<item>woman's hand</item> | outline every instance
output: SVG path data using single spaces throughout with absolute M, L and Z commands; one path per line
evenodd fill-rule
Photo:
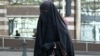
M 47 50 L 51 48 L 55 47 L 55 42 L 51 42 L 49 43 L 45 43 L 43 46 L 43 48 Z

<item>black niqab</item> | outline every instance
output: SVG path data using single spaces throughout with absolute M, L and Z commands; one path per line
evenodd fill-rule
M 68 56 L 74 56 L 74 51 L 72 43 L 70 39 L 69 33 L 67 27 L 67 26 L 58 12 L 56 8 L 52 2 L 47 1 L 43 2 L 40 6 L 40 16 L 38 21 L 37 30 L 36 39 L 34 52 L 34 56 L 42 56 L 41 53 L 43 53 L 42 49 L 45 43 L 60 42 L 62 46 L 65 50 L 67 52 Z

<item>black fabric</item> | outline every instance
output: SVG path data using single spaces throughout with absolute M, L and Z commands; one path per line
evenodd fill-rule
M 69 33 L 67 27 L 67 26 L 63 20 L 55 7 L 53 3 L 48 1 L 44 1 L 40 6 L 40 16 L 38 21 L 37 30 L 36 38 L 35 43 L 34 56 L 49 56 L 52 52 L 54 45 L 54 43 L 59 42 L 61 43 L 62 49 L 63 47 L 68 54 L 68 56 L 74 56 L 74 51 L 72 43 L 70 39 Z M 60 54 L 59 51 L 57 52 L 59 55 L 55 55 L 57 56 L 61 56 L 60 55 Z M 59 47 L 58 49 L 59 50 Z

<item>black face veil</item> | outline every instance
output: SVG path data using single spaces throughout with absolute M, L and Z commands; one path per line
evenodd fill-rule
M 37 29 L 36 40 L 35 45 L 34 56 L 37 56 L 41 53 L 41 49 L 44 43 L 45 44 L 46 43 L 59 41 L 64 48 L 68 54 L 70 56 L 74 56 L 74 52 L 72 43 L 70 39 L 69 33 L 67 27 L 67 26 L 63 20 L 55 7 L 52 2 L 44 1 L 46 2 L 43 2 L 40 6 L 40 16 L 38 22 Z

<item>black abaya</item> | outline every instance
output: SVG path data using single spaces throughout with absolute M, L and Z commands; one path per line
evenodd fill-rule
M 53 48 L 55 45 L 54 46 L 55 42 L 57 46 L 56 47 L 56 51 L 55 49 L 56 55 L 57 56 L 62 56 L 62 54 L 58 44 L 56 43 L 60 43 L 60 46 L 64 49 L 68 56 L 74 56 L 74 51 L 72 43 L 70 39 L 69 33 L 67 27 L 67 26 L 61 17 L 57 10 L 52 2 L 46 1 L 44 2 L 40 5 L 40 16 L 38 21 L 37 30 L 36 39 L 34 52 L 34 56 L 50 56 L 50 54 L 51 54 L 53 49 L 55 48 Z

